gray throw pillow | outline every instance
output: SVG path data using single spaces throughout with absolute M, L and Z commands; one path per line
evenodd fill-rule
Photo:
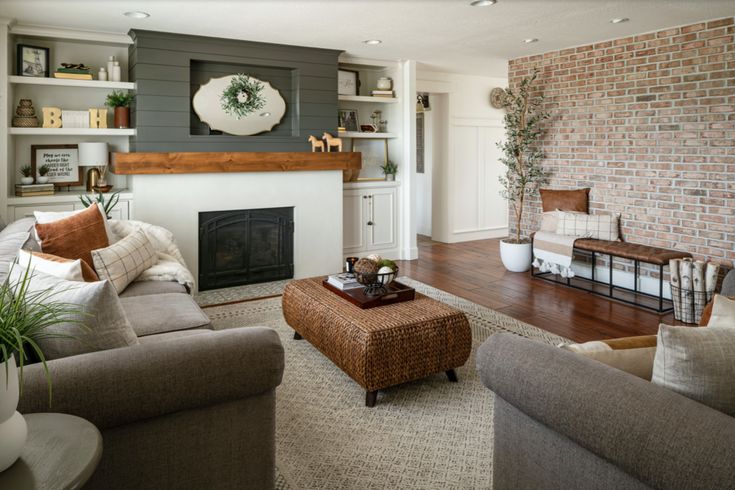
M 74 322 L 63 322 L 47 329 L 46 333 L 58 333 L 74 338 L 48 338 L 39 340 L 38 345 L 48 360 L 138 344 L 138 339 L 127 319 L 118 297 L 113 287 L 108 281 L 90 282 L 77 282 L 69 281 L 34 271 L 28 288 L 29 292 L 53 291 L 53 301 L 84 306 L 84 312 L 73 319 L 81 321 L 86 325 L 87 329 Z M 15 283 L 22 278 L 23 273 L 19 267 L 14 267 L 11 273 L 11 281 Z
M 672 390 L 735 417 L 735 328 L 725 327 L 708 327 L 704 328 L 667 326 L 662 324 L 659 329 L 652 379 L 653 383 Z

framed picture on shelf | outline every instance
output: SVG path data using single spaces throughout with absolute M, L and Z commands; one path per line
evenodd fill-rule
M 18 44 L 17 47 L 17 57 L 16 55 L 17 66 L 16 70 L 18 75 L 34 77 L 48 77 L 50 74 L 49 64 L 50 52 L 49 48 Z
M 351 70 L 339 69 L 338 72 L 338 95 L 350 95 L 355 96 L 359 95 L 360 82 L 359 79 L 359 72 Z
M 352 132 L 357 132 L 359 127 L 358 120 L 358 114 L 356 109 L 340 109 L 339 112 L 339 126 L 345 128 L 345 131 Z
M 78 145 L 48 144 L 50 145 L 31 145 L 31 163 L 32 175 L 37 175 L 37 169 L 44 165 L 48 166 L 50 170 L 47 175 L 49 178 L 48 182 L 53 184 L 57 187 L 65 187 L 82 185 L 83 179 L 83 169 L 79 166 L 78 153 Z

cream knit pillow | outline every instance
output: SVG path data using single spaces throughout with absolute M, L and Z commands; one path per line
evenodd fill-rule
M 138 230 L 106 248 L 94 250 L 91 253 L 95 269 L 101 280 L 110 280 L 118 294 L 120 293 L 144 271 L 153 266 L 157 260 L 157 254 L 150 241 L 142 230 Z
M 619 214 L 603 214 L 591 215 L 558 211 L 558 221 L 556 233 L 560 235 L 575 236 L 604 240 L 615 241 L 619 239 Z

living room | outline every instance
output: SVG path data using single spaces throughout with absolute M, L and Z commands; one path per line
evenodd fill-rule
M 727 0 L 556 0 L 168 1 L 0 0 L 0 400 L 0 488 L 183 488 L 324 489 L 407 488 L 735 488 L 735 144 L 735 3 Z

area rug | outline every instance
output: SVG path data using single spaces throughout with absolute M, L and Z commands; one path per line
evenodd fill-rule
M 294 341 L 292 329 L 283 321 L 280 296 L 257 300 L 246 292 L 238 303 L 205 307 L 215 329 L 223 329 L 257 325 L 270 327 L 278 331 L 286 353 L 286 365 L 283 382 L 277 391 L 277 454 L 278 488 L 294 490 L 317 489 L 463 489 L 490 488 L 492 479 L 492 393 L 481 384 L 475 369 L 475 353 L 478 346 L 493 333 L 508 332 L 549 344 L 558 344 L 565 339 L 492 310 L 408 278 L 402 280 L 424 294 L 458 308 L 468 315 L 473 335 L 473 354 L 464 367 L 458 368 L 459 383 L 449 383 L 444 373 L 381 391 L 375 408 L 364 407 L 364 390 L 306 341 Z M 282 290 L 282 284 L 259 287 L 271 296 Z M 228 302 L 237 301 L 236 296 L 227 292 Z

